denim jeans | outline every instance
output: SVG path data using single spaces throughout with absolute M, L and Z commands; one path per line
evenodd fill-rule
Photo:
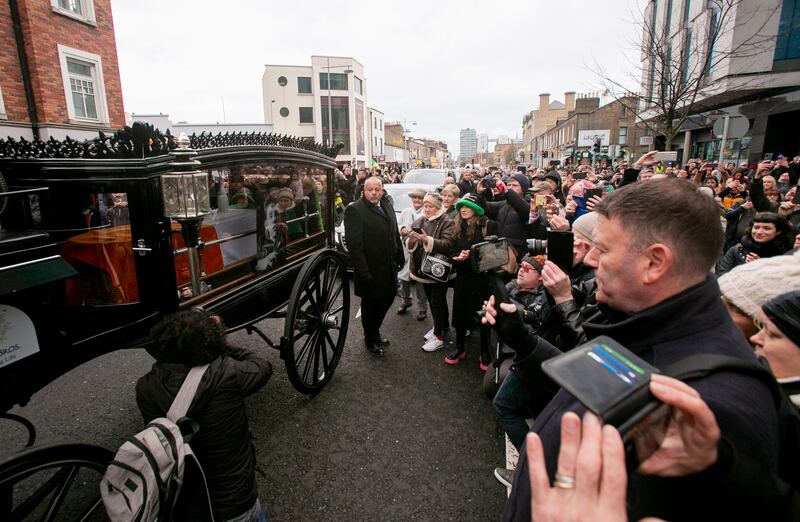
M 427 298 L 422 283 L 411 281 L 405 281 L 401 280 L 400 282 L 401 288 L 401 296 L 404 304 L 408 306 L 412 305 L 412 296 L 411 292 L 412 286 L 415 290 L 417 301 L 417 307 L 419 311 L 427 311 Z
M 512 366 L 493 399 L 493 407 L 498 418 L 513 445 L 519 451 L 530 428 L 526 422 L 527 418 L 537 415 L 547 405 L 554 395 L 557 388 L 536 382 L 526 377 L 524 373 Z

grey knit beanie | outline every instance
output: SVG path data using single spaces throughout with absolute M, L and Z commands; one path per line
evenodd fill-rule
M 781 294 L 800 289 L 800 249 L 791 255 L 782 255 L 756 260 L 736 267 L 722 276 L 718 280 L 721 292 L 725 299 L 751 317 L 755 317 L 756 313 L 765 302 Z

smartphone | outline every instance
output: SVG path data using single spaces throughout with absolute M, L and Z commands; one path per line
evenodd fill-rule
M 795 193 L 792 202 L 794 204 L 800 204 L 800 186 L 796 186 Z
M 763 159 L 764 160 L 772 161 L 773 159 L 773 153 L 765 153 Z
M 602 197 L 603 192 L 603 188 L 587 188 L 584 192 L 584 200 L 587 201 L 592 197 L 597 196 Z
M 609 337 L 600 336 L 560 356 L 545 361 L 542 365 L 543 371 L 560 386 L 571 394 L 605 423 L 616 426 L 624 441 L 628 470 L 634 470 L 660 446 L 665 436 L 671 414 L 671 408 L 657 400 L 649 391 L 649 384 L 652 373 L 661 373 L 657 369 Z
M 549 201 L 547 197 L 542 195 L 536 195 L 534 196 L 535 200 L 535 205 L 538 207 L 543 207 L 547 205 Z
M 677 161 L 677 151 L 659 151 L 654 155 L 653 160 L 658 161 L 666 162 L 673 161 L 671 162 Z
M 424 230 L 420 227 L 412 227 L 412 231 L 418 233 L 422 233 L 423 231 Z
M 557 265 L 565 274 L 570 274 L 573 262 L 573 245 L 574 237 L 572 232 L 553 231 L 549 231 L 547 235 L 547 259 Z
M 504 238 L 498 238 L 495 236 L 489 236 L 485 241 L 473 245 L 470 249 L 470 258 L 474 272 L 483 273 L 508 265 L 509 260 L 509 256 L 508 241 Z

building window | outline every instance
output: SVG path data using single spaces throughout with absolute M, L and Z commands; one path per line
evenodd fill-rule
M 279 110 L 279 114 L 283 117 L 288 117 L 289 115 L 289 110 L 287 107 L 283 107 Z
M 383 122 L 384 121 L 380 120 L 380 130 L 383 130 Z
M 299 123 L 313 123 L 313 107 L 299 107 Z
M 781 12 L 774 59 L 778 60 L 793 59 L 800 58 L 800 0 L 784 0 Z
M 356 93 L 362 95 L 363 95 L 363 81 L 359 78 L 354 76 L 354 88 Z
M 626 145 L 627 141 L 627 137 L 628 129 L 627 127 L 619 127 L 619 135 L 618 144 L 621 145 Z
M 339 154 L 350 154 L 349 102 L 349 97 L 344 97 L 321 97 L 321 106 L 322 132 L 323 142 L 327 144 L 331 135 L 333 139 L 333 143 L 343 143 L 344 147 Z M 329 109 L 332 123 L 329 127 Z
M 287 78 L 285 76 L 282 76 L 278 77 L 277 81 L 280 86 L 286 86 L 288 82 Z
M 339 73 L 320 73 L 320 88 L 324 90 L 344 90 L 348 90 L 347 74 Z M 328 87 L 329 82 L 327 78 L 330 78 L 330 87 Z
M 0 119 L 8 119 L 3 99 L 2 88 L 0 88 Z
M 625 117 L 627 112 L 627 109 L 625 105 L 621 103 L 620 107 L 619 116 L 621 117 Z
M 51 0 L 52 11 L 94 25 L 96 20 L 94 9 L 93 0 Z
M 58 45 L 59 56 L 69 119 L 102 123 L 108 123 L 108 115 L 103 78 L 101 57 L 96 55 Z
M 311 77 L 297 77 L 298 85 L 298 93 L 303 94 L 312 94 L 312 86 Z
M 378 128 L 377 117 L 373 117 L 374 123 L 374 129 L 377 129 Z
M 704 68 L 704 76 L 706 82 L 710 82 L 711 73 L 714 66 L 716 41 L 719 37 L 719 35 L 721 12 L 718 6 L 715 6 L 711 15 L 708 33 L 707 61 Z

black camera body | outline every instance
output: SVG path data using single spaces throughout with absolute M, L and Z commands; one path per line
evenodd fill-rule
M 526 240 L 526 245 L 529 254 L 533 256 L 546 254 L 548 260 L 553 262 L 563 271 L 567 274 L 571 272 L 573 260 L 573 245 L 574 237 L 572 232 L 548 231 L 547 235 L 547 239 L 530 239 Z
M 482 180 L 483 185 L 485 189 L 490 190 L 494 190 L 496 187 L 496 183 L 497 183 L 494 177 L 490 175 L 486 175 Z

